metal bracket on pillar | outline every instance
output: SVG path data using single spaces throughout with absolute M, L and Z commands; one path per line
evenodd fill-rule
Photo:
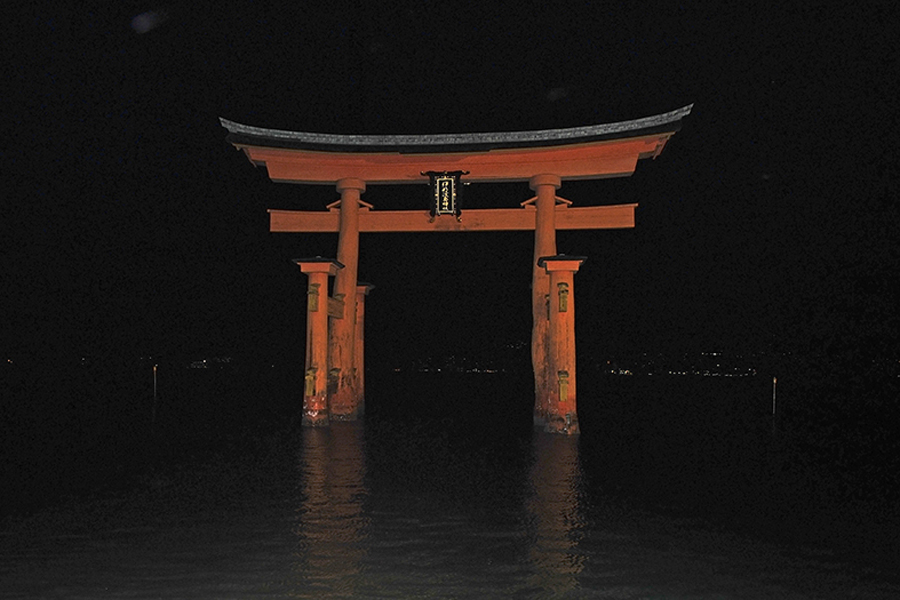
M 308 298 L 308 312 L 318 312 L 318 303 L 320 292 L 319 293 L 320 284 L 316 283 L 311 283 L 307 292 Z
M 316 368 L 310 368 L 306 370 L 304 381 L 305 379 L 305 388 L 304 395 L 308 397 L 314 395 L 315 393 Z
M 559 400 L 559 402 L 566 402 L 568 398 L 569 373 L 563 369 L 558 372 Z
M 559 305 L 558 312 L 567 312 L 568 308 L 568 302 L 569 288 L 568 284 L 564 282 L 561 282 L 557 284 L 559 298 L 558 307 Z

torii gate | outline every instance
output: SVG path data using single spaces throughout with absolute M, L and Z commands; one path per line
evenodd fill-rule
M 557 255 L 556 230 L 633 228 L 636 203 L 576 208 L 556 194 L 563 181 L 631 176 L 639 159 L 657 157 L 692 109 L 692 104 L 674 111 L 636 120 L 574 128 L 521 132 L 424 135 L 334 135 L 258 128 L 220 119 L 230 143 L 245 153 L 254 166 L 264 165 L 272 182 L 335 185 L 341 198 L 321 211 L 269 210 L 271 232 L 339 232 L 337 259 L 299 259 L 295 261 L 309 278 L 303 423 L 310 426 L 328 425 L 329 420 L 352 420 L 361 416 L 364 408 L 363 355 L 363 302 L 372 285 L 357 282 L 359 234 L 374 232 L 447 232 L 533 230 L 535 234 L 532 287 L 533 309 L 532 357 L 535 385 L 534 423 L 550 432 L 577 434 L 574 304 L 573 277 L 586 257 Z M 460 175 L 468 182 L 528 182 L 536 195 L 514 209 L 468 209 L 460 215 L 454 197 Z M 378 211 L 360 199 L 368 184 L 430 183 L 433 187 L 434 203 L 430 211 Z M 328 277 L 335 276 L 332 296 L 328 298 Z

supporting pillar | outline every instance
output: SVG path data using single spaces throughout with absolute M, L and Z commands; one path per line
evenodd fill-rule
M 546 404 L 548 408 L 544 430 L 553 433 L 562 433 L 572 435 L 579 433 L 576 396 L 575 310 L 574 295 L 574 275 L 587 257 L 558 255 L 539 258 L 538 264 L 549 274 L 550 281 L 549 324 L 549 362 L 554 380 L 549 387 Z
M 328 277 L 336 275 L 344 266 L 335 260 L 318 257 L 307 259 L 298 259 L 294 261 L 309 278 L 307 309 L 307 331 L 304 388 L 303 397 L 302 422 L 303 426 L 325 426 L 329 424 L 328 403 L 328 349 L 329 300 L 328 293 Z
M 354 369 L 357 376 L 357 387 L 356 389 L 358 401 L 357 408 L 357 414 L 360 418 L 364 413 L 365 408 L 364 351 L 364 328 L 365 306 L 365 297 L 376 286 L 366 283 L 359 283 L 357 287 L 356 300 L 357 311 L 356 312 L 356 319 L 355 336 L 356 340 L 354 354 Z
M 333 385 L 329 406 L 331 418 L 339 420 L 357 420 L 359 406 L 358 373 L 355 369 L 354 351 L 356 346 L 356 311 L 359 240 L 359 210 L 368 210 L 367 206 L 361 206 L 360 196 L 365 190 L 365 183 L 359 179 L 347 178 L 338 181 L 336 187 L 341 196 L 337 260 L 345 266 L 336 276 L 334 290 L 335 297 L 344 301 L 343 316 L 334 320 L 330 337 L 330 369 L 333 379 Z
M 536 214 L 532 288 L 533 302 L 532 358 L 534 375 L 535 389 L 534 422 L 535 426 L 542 426 L 546 424 L 549 407 L 547 401 L 550 386 L 553 379 L 548 358 L 549 350 L 548 333 L 549 327 L 547 303 L 550 290 L 550 277 L 542 266 L 538 266 L 538 258 L 557 254 L 556 241 L 555 217 L 556 191 L 561 185 L 561 177 L 550 174 L 543 174 L 531 177 L 530 186 L 536 193 L 535 203 Z

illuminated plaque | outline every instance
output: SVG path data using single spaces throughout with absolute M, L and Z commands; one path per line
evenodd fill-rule
M 454 215 L 459 221 L 461 216 L 460 193 L 460 176 L 469 173 L 464 171 L 441 172 L 429 171 L 421 174 L 429 176 L 431 191 L 431 202 L 430 213 L 432 220 L 438 215 Z

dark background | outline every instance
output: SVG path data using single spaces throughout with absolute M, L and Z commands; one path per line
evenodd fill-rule
M 578 3 L 487 3 L 463 8 L 433 2 L 376 4 L 338 1 L 324 4 L 194 3 L 190 9 L 122 2 L 67 9 L 20 8 L 7 41 L 3 121 L 3 212 L 0 248 L 3 361 L 37 368 L 26 380 L 50 378 L 64 365 L 109 365 L 129 358 L 180 365 L 216 355 L 292 368 L 302 361 L 306 281 L 290 258 L 336 254 L 337 235 L 268 234 L 267 208 L 321 209 L 339 197 L 333 188 L 274 184 L 226 142 L 218 117 L 256 126 L 313 132 L 364 133 L 480 132 L 566 127 L 635 119 L 694 103 L 694 110 L 658 159 L 640 162 L 633 178 L 565 183 L 559 193 L 579 206 L 639 202 L 635 230 L 558 233 L 559 251 L 589 257 L 577 277 L 579 359 L 584 366 L 626 356 L 720 352 L 746 357 L 751 366 L 846 401 L 895 405 L 898 368 L 898 237 L 896 119 L 891 88 L 897 54 L 890 40 L 889 2 L 834 6 L 692 3 L 659 5 Z M 362 235 L 359 278 L 377 285 L 367 302 L 367 361 L 376 372 L 410 364 L 424 356 L 475 355 L 530 340 L 531 233 Z M 379 209 L 425 207 L 425 186 L 371 186 L 362 198 Z M 467 187 L 469 207 L 513 207 L 533 194 L 525 184 Z M 31 390 L 51 407 L 60 394 Z
M 340 133 L 477 132 L 575 126 L 644 117 L 694 103 L 693 111 L 659 159 L 641 162 L 632 178 L 564 184 L 559 193 L 579 205 L 640 202 L 634 231 L 560 232 L 559 251 L 590 257 L 577 278 L 579 343 L 591 355 L 687 350 L 770 351 L 827 355 L 831 361 L 897 362 L 897 156 L 889 85 L 897 51 L 889 44 L 887 3 L 824 8 L 791 2 L 778 8 L 708 3 L 645 7 L 585 3 L 494 3 L 462 9 L 443 3 L 329 3 L 325 6 L 219 2 L 187 9 L 125 2 L 81 8 L 23 11 L 9 44 L 4 116 L 2 254 L 4 321 L 2 349 L 9 357 L 117 353 L 245 354 L 295 360 L 301 350 L 304 279 L 290 258 L 336 254 L 336 236 L 268 234 L 266 208 L 322 209 L 338 195 L 332 188 L 275 184 L 226 143 L 218 116 L 261 127 Z M 369 299 L 369 343 L 402 361 L 438 347 L 466 354 L 490 338 L 502 342 L 529 339 L 530 233 L 363 236 L 359 277 L 378 286 Z M 470 207 L 515 206 L 532 195 L 524 184 L 468 187 Z M 370 187 L 363 198 L 378 208 L 422 208 L 425 187 Z

